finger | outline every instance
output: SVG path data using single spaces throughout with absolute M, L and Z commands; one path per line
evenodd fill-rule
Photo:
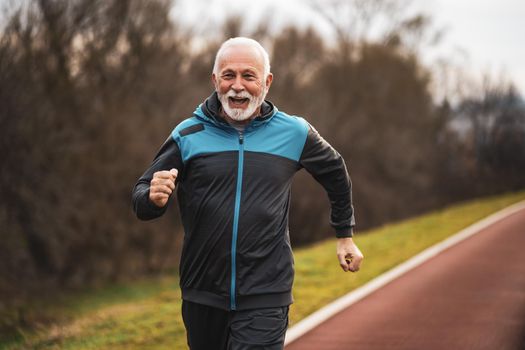
M 153 179 L 164 178 L 166 177 L 166 171 L 158 171 L 153 173 Z
M 166 185 L 155 185 L 150 188 L 150 192 L 153 192 L 154 194 L 159 193 L 163 193 L 168 195 L 168 196 L 172 194 L 173 191 L 172 188 Z
M 151 181 L 151 185 L 149 186 L 165 186 L 169 187 L 173 190 L 175 187 L 175 179 L 169 178 L 162 178 L 156 177 L 158 178 L 153 178 Z
M 349 270 L 353 272 L 355 272 L 359 271 L 361 265 L 362 259 L 362 257 L 358 257 L 356 256 L 351 262 L 349 266 Z
M 344 255 L 340 254 L 337 255 L 339 262 L 339 263 L 342 269 L 346 272 L 347 272 L 349 268 L 347 260 L 346 260 Z
M 150 198 L 152 201 L 165 200 L 163 199 L 167 200 L 169 197 L 170 196 L 164 193 L 158 192 L 160 193 L 156 193 L 150 194 Z
M 178 175 L 178 170 L 175 168 L 171 168 L 169 172 L 173 175 L 174 179 L 176 179 Z
M 173 179 L 175 178 L 173 174 L 169 171 L 165 170 L 161 171 L 159 171 L 154 173 L 153 176 L 154 179 Z
M 160 207 L 164 207 L 166 204 L 169 198 L 169 196 L 163 193 L 159 193 L 155 194 L 150 194 L 150 200 L 156 205 Z
M 168 187 L 172 190 L 175 189 L 175 180 L 173 179 L 157 179 L 154 184 L 156 186 L 164 186 Z
M 150 194 L 164 193 L 165 194 L 169 196 L 173 192 L 171 188 L 167 186 L 163 185 L 154 185 L 156 186 L 151 186 L 149 190 Z

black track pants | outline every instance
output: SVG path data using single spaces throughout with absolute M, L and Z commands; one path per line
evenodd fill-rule
M 228 311 L 182 300 L 182 316 L 186 328 L 188 344 L 191 350 L 282 350 L 284 346 L 285 335 L 288 324 L 288 306 L 236 311 Z

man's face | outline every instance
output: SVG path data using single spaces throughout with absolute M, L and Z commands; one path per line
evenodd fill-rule
M 273 77 L 271 73 L 266 77 L 264 77 L 264 63 L 262 55 L 254 48 L 247 46 L 231 46 L 224 51 L 218 63 L 218 73 L 212 75 L 212 80 L 214 84 L 224 111 L 229 117 L 237 121 L 243 121 L 249 119 L 257 114 L 262 103 L 270 87 Z

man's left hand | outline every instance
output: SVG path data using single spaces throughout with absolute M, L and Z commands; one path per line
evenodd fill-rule
M 360 268 L 361 263 L 364 257 L 363 255 L 351 237 L 345 238 L 337 238 L 337 256 L 341 267 L 345 272 L 349 271 L 353 272 L 357 272 Z

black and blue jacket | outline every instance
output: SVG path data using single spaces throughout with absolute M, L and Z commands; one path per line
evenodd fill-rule
M 185 234 L 180 265 L 180 283 L 183 299 L 228 310 L 283 306 L 292 304 L 293 259 L 288 230 L 288 218 L 292 178 L 298 170 L 304 168 L 326 189 L 331 205 L 330 223 L 335 229 L 337 237 L 351 237 L 354 224 L 350 179 L 343 159 L 304 119 L 281 112 L 269 102 L 263 102 L 261 116 L 254 119 L 241 133 L 219 116 L 220 103 L 215 92 L 196 109 L 192 117 L 180 123 L 163 145 L 151 165 L 138 181 L 133 191 L 133 208 L 140 220 L 148 220 L 161 216 L 168 207 L 158 208 L 149 199 L 149 186 L 154 172 L 174 168 L 179 170 L 177 181 L 177 195 Z

